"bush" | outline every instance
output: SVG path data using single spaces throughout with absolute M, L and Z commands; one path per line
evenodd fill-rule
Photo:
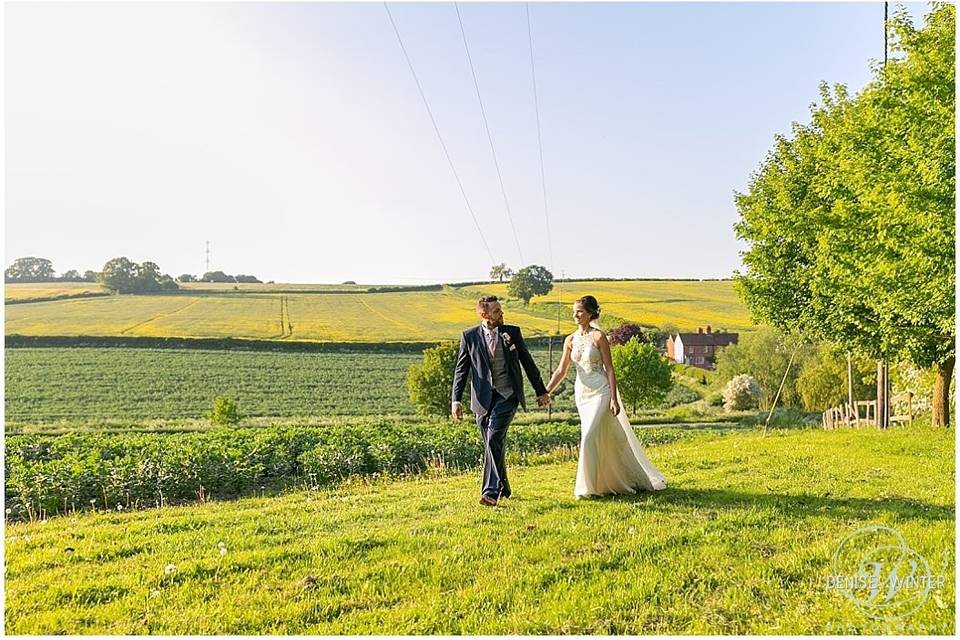
M 422 364 L 409 367 L 407 378 L 407 385 L 409 397 L 419 415 L 449 416 L 451 404 L 451 394 L 455 367 L 459 346 L 452 342 L 444 342 L 435 347 L 424 350 Z
M 719 407 L 723 406 L 724 402 L 724 397 L 722 391 L 713 391 L 706 396 L 705 401 L 708 406 L 712 406 Z
M 680 405 L 687 404 L 699 400 L 701 396 L 694 390 L 682 384 L 676 384 L 665 396 L 662 407 L 674 407 Z
M 649 342 L 645 335 L 642 327 L 636 324 L 628 323 L 618 326 L 610 331 L 608 337 L 610 345 L 614 346 L 626 344 L 632 338 L 636 336 L 639 342 Z
M 227 426 L 237 424 L 240 419 L 237 400 L 232 397 L 223 395 L 215 398 L 212 410 L 209 416 L 210 420 L 216 425 Z
M 727 411 L 734 411 L 752 409 L 758 406 L 760 395 L 760 388 L 758 383 L 752 376 L 745 374 L 741 374 L 734 377 L 726 386 L 723 391 L 724 405 Z

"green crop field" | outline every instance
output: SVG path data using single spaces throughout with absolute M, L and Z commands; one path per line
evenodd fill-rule
M 918 427 L 888 430 L 794 430 L 689 438 L 647 449 L 668 480 L 668 489 L 655 494 L 577 501 L 571 497 L 577 464 L 567 454 L 534 466 L 511 467 L 514 496 L 495 509 L 477 506 L 478 473 L 344 484 L 327 490 L 300 489 L 281 495 L 132 512 L 102 511 L 5 526 L 5 632 L 9 634 L 171 634 L 175 635 L 414 634 L 929 634 L 952 636 L 955 630 L 954 433 Z M 896 621 L 874 620 L 830 583 L 833 557 L 843 539 L 867 525 L 894 527 L 910 550 L 925 560 L 934 581 L 914 612 Z
M 332 342 L 411 342 L 456 339 L 462 330 L 478 322 L 473 302 L 483 291 L 505 295 L 505 284 L 426 291 L 377 293 L 317 293 L 328 285 L 241 285 L 239 291 L 225 290 L 223 285 L 189 285 L 190 289 L 168 295 L 129 295 L 6 305 L 6 333 L 33 336 L 67 335 L 149 337 L 221 337 Z M 506 322 L 519 325 L 528 336 L 555 334 L 557 329 L 556 293 L 565 301 L 561 314 L 561 334 L 574 330 L 566 308 L 573 297 L 590 292 L 597 296 L 606 314 L 650 326 L 668 323 L 688 331 L 709 324 L 716 328 L 741 330 L 751 328 L 748 312 L 738 300 L 730 281 L 630 281 L 561 283 L 549 298 L 535 299 L 530 307 L 510 302 L 506 308 Z M 290 287 L 294 293 L 272 293 L 270 287 Z
M 138 419 L 197 418 L 207 414 L 216 395 L 229 394 L 237 396 L 242 413 L 249 416 L 307 416 L 411 414 L 415 412 L 407 396 L 406 377 L 409 366 L 422 360 L 420 354 L 383 352 L 305 353 L 117 348 L 17 348 L 5 350 L 5 416 L 7 423 L 72 419 Z M 572 411 L 572 384 L 567 384 L 558 394 L 556 408 Z M 533 353 L 543 376 L 548 377 L 548 351 L 534 348 Z M 524 382 L 528 397 L 533 393 L 528 382 Z M 537 407 L 531 396 L 529 407 Z

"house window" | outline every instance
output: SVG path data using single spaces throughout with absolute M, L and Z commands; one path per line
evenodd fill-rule
M 700 356 L 699 355 L 696 359 L 696 364 L 703 364 L 704 362 L 704 357 Z

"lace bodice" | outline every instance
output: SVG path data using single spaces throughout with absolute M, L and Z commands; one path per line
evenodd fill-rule
M 597 330 L 592 328 L 585 334 L 581 334 L 579 329 L 573 333 L 572 341 L 571 358 L 576 367 L 578 376 L 582 378 L 588 375 L 596 372 L 605 375 L 600 351 L 595 344 L 593 333 Z

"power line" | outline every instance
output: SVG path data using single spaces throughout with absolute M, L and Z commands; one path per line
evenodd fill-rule
M 522 251 L 509 204 L 500 168 L 482 100 L 478 82 L 468 44 L 458 3 L 454 2 L 462 37 L 477 96 L 481 114 L 494 163 L 507 214 L 518 251 L 521 267 L 524 263 Z
M 419 92 L 441 146 L 464 200 L 469 213 L 476 227 L 479 236 L 487 252 L 492 265 L 497 263 L 486 240 L 460 179 L 439 130 L 438 126 L 430 108 L 417 75 L 412 64 L 392 15 L 386 2 L 382 3 L 398 40 L 399 45 L 414 79 Z
M 541 181 L 544 203 L 544 213 L 546 222 L 548 247 L 550 259 L 551 271 L 555 268 L 550 228 L 543 156 L 541 126 L 534 60 L 534 56 L 530 15 L 529 3 L 525 3 L 527 22 L 531 70 L 532 76 L 537 129 L 537 135 L 539 154 Z

